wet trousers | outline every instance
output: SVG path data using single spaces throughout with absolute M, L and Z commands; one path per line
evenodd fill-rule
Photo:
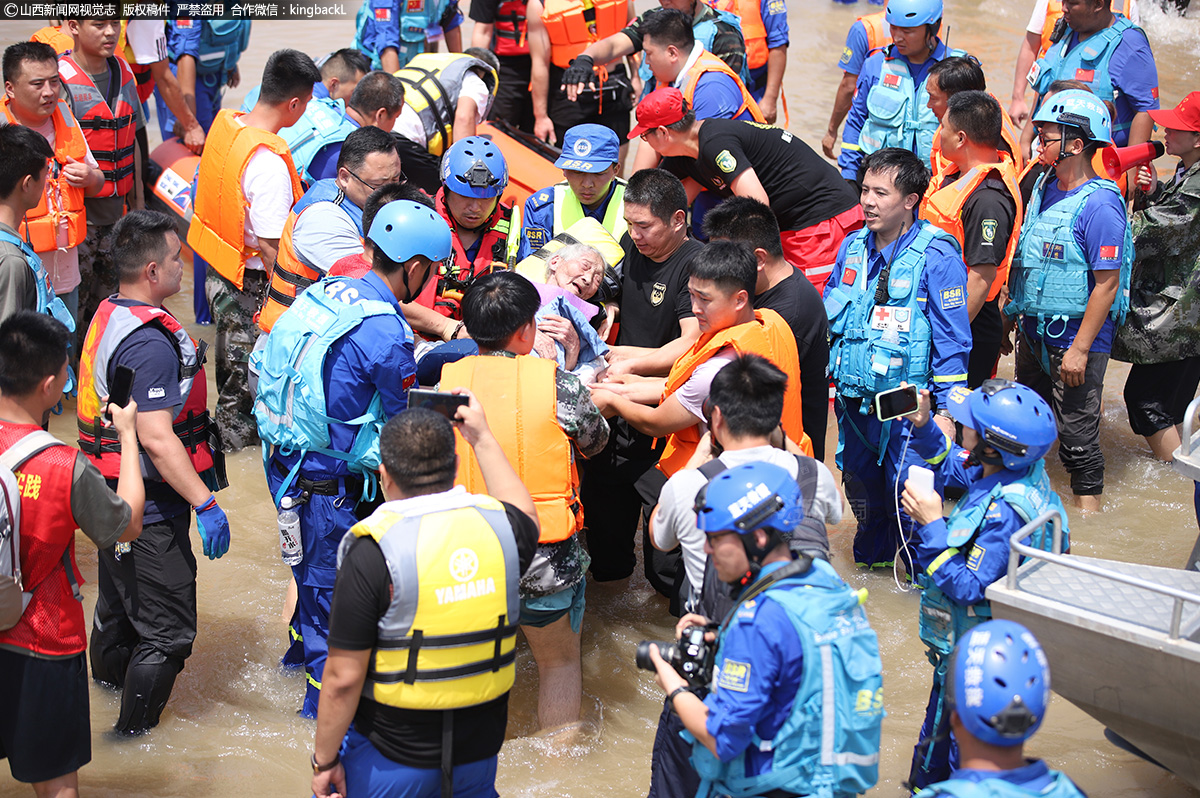
M 934 678 L 926 714 L 919 735 L 919 741 L 915 747 L 909 780 L 910 787 L 914 792 L 933 784 L 947 780 L 960 763 L 957 746 L 951 734 L 949 720 L 950 709 L 945 704 L 945 675 L 944 668 L 948 666 L 949 658 L 943 655 L 940 666 L 935 666 Z
M 79 247 L 78 253 L 81 279 L 76 320 L 76 352 L 82 352 L 85 339 L 92 319 L 102 301 L 118 291 L 118 277 L 106 239 L 112 231 L 113 225 L 100 226 L 88 224 L 86 237 Z
M 99 552 L 98 595 L 90 644 L 90 661 L 94 680 L 123 689 L 121 707 L 115 730 L 127 734 L 138 734 L 156 726 L 173 688 L 174 681 L 190 655 L 197 628 L 196 589 L 197 564 L 189 540 L 190 512 L 144 526 L 141 535 L 130 544 L 130 550 L 118 555 L 113 546 Z
M 651 782 L 647 798 L 693 798 L 699 790 L 701 779 L 690 763 L 693 746 L 678 735 L 685 728 L 678 715 L 673 712 L 669 703 L 664 703 L 657 727 L 652 753 Z

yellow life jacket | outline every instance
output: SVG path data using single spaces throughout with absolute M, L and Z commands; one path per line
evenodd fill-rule
M 498 76 L 489 64 L 472 56 L 459 53 L 421 53 L 394 74 L 405 86 L 404 102 L 417 113 L 426 134 L 426 148 L 430 154 L 440 156 L 452 141 L 452 130 L 463 80 L 470 69 L 477 69 L 494 99 L 498 85 Z
M 362 695 L 379 703 L 403 709 L 444 710 L 463 708 L 494 700 L 511 690 L 515 675 L 515 637 L 520 611 L 518 581 L 521 576 L 516 541 L 503 506 L 498 500 L 460 490 L 386 503 L 351 529 L 338 550 L 339 565 L 356 537 L 370 536 L 380 545 L 392 583 L 391 603 L 379 621 L 376 646 L 373 651 Z
M 539 543 L 565 541 L 583 528 L 583 510 L 577 495 L 579 479 L 570 441 L 557 422 L 556 362 L 552 360 L 529 356 L 512 358 L 500 355 L 468 357 L 443 366 L 441 390 L 462 387 L 470 389 L 480 400 L 494 435 L 533 499 L 540 523 Z M 459 434 L 456 438 L 459 470 L 455 482 L 471 492 L 483 492 L 486 488 L 473 450 Z

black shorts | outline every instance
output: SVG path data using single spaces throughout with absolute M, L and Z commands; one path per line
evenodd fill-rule
M 575 102 L 569 100 L 561 84 L 564 70 L 554 65 L 550 66 L 548 101 L 548 113 L 554 123 L 557 138 L 560 144 L 566 131 L 579 124 L 592 123 L 607 127 L 617 134 L 621 144 L 626 144 L 626 137 L 631 129 L 630 116 L 633 107 L 632 86 L 624 66 L 619 64 L 613 67 L 601 91 L 581 94 Z
M 40 659 L 0 649 L 0 759 L 7 758 L 13 779 L 26 783 L 44 782 L 75 772 L 91 760 L 90 710 L 85 653 L 62 659 Z
M 531 60 L 529 55 L 497 56 L 500 62 L 499 79 L 496 95 L 488 119 L 507 121 L 515 127 L 531 135 L 534 130 L 534 118 L 532 98 L 529 88 L 531 76 Z
M 1135 434 L 1147 437 L 1169 427 L 1182 424 L 1188 405 L 1195 396 L 1197 387 L 1200 383 L 1200 355 L 1179 361 L 1153 364 L 1133 364 L 1124 388 L 1124 398 L 1127 406 L 1130 426 Z

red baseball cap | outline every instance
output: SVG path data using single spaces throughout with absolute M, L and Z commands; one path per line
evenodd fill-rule
M 632 140 L 651 130 L 679 122 L 684 116 L 684 97 L 679 89 L 669 86 L 656 89 L 641 100 L 636 109 L 637 124 L 626 138 Z
M 1195 91 L 1188 94 L 1173 110 L 1152 110 L 1148 112 L 1154 122 L 1159 125 L 1172 129 L 1185 131 L 1200 132 L 1200 91 Z

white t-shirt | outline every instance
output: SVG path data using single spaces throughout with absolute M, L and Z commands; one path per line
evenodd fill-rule
M 1040 35 L 1043 30 L 1048 11 L 1048 0 L 1035 0 L 1034 8 L 1027 26 L 1027 31 Z M 1140 17 L 1137 0 L 1133 0 L 1130 7 L 1131 20 L 1135 25 L 1140 23 Z M 1123 9 L 1123 2 L 1119 0 L 1114 0 L 1113 7 L 1119 14 Z
M 697 527 L 694 503 L 696 495 L 707 480 L 699 470 L 685 469 L 676 473 L 664 485 L 654 517 L 653 542 L 656 547 L 669 550 L 680 544 L 689 582 L 698 589 L 702 585 L 706 556 L 704 552 L 705 536 Z M 842 516 L 842 500 L 832 474 L 823 463 L 819 463 L 816 492 L 813 505 L 813 513 L 828 525 L 840 523 Z M 749 463 L 764 462 L 781 467 L 794 477 L 798 470 L 797 456 L 773 447 L 766 446 L 721 453 L 720 460 L 729 468 Z
M 58 242 L 59 249 L 48 252 L 38 253 L 51 280 L 56 295 L 68 294 L 81 283 L 78 246 L 66 248 L 68 226 L 65 219 L 60 226 L 58 233 Z M 51 149 L 55 149 L 56 139 L 52 116 L 40 126 L 32 129 L 41 134 L 49 142 Z M 57 191 L 55 182 L 48 179 L 46 183 L 47 206 L 53 206 L 49 199 L 52 192 Z M 84 162 L 97 169 L 98 164 L 88 146 Z
M 326 274 L 338 260 L 349 255 L 361 254 L 363 250 L 362 240 L 354 223 L 347 214 L 332 202 L 317 202 L 306 209 L 298 217 L 293 231 L 292 242 L 297 253 L 303 255 L 303 259 L 315 266 Z
M 261 144 L 251 157 L 242 176 L 242 189 L 249 207 L 246 215 L 244 240 L 247 247 L 258 248 L 258 236 L 270 239 L 280 238 L 293 203 L 291 180 L 285 160 Z M 246 269 L 265 270 L 261 258 L 255 255 L 246 262 Z
M 493 98 L 485 82 L 474 71 L 468 71 L 464 76 L 459 99 L 466 97 L 475 101 L 477 111 L 476 125 L 480 124 L 487 118 Z M 410 105 L 405 103 L 392 131 L 423 147 L 427 146 L 426 132 L 418 114 Z
M 126 27 L 126 37 L 133 59 L 133 63 L 144 65 L 166 60 L 168 56 L 167 39 L 165 25 L 161 20 L 129 20 Z

